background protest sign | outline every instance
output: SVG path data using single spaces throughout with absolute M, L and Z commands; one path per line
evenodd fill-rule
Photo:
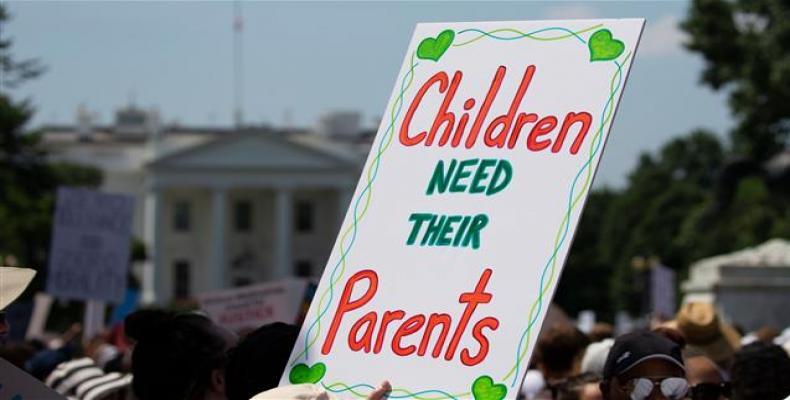
M 644 22 L 640 19 L 495 22 L 418 24 L 414 33 L 387 109 L 340 233 L 282 380 L 282 384 L 312 382 L 344 397 L 363 397 L 385 378 L 393 383 L 392 397 L 442 399 L 469 398 L 492 400 L 515 397 L 577 224 L 616 110 Z
M 291 324 L 296 322 L 308 283 L 306 279 L 290 279 L 243 287 L 200 294 L 196 296 L 200 307 L 212 320 L 226 328 L 238 332 L 245 329 L 254 329 L 268 323 L 277 322 L 285 322 Z
M 108 301 L 116 303 L 122 300 L 126 287 L 129 262 L 133 201 L 131 196 L 103 193 L 85 189 L 61 187 L 58 192 L 50 256 L 47 291 L 54 296 L 71 299 Z

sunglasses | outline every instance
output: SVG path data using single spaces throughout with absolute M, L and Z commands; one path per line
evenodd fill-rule
M 624 389 L 630 394 L 630 400 L 645 400 L 651 395 L 655 388 L 659 388 L 662 394 L 669 400 L 684 400 L 689 391 L 689 383 L 685 378 L 677 377 L 652 378 L 644 377 L 639 377 L 628 380 Z
M 722 396 L 729 399 L 731 396 L 731 386 L 729 382 L 723 382 L 721 383 L 700 383 L 692 387 L 690 393 L 692 400 L 717 400 Z

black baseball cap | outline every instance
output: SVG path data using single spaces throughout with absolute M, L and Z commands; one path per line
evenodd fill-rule
M 603 371 L 603 378 L 607 380 L 620 375 L 642 362 L 651 359 L 663 359 L 676 365 L 685 371 L 680 345 L 664 337 L 650 331 L 643 331 L 622 335 L 616 339 L 607 357 Z

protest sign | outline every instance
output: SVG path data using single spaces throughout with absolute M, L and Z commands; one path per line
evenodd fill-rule
M 24 371 L 16 367 L 4 359 L 0 358 L 0 399 L 17 400 L 56 400 L 65 398 L 45 385 L 44 383 L 36 379 Z
M 342 397 L 364 397 L 385 379 L 393 383 L 392 398 L 468 399 L 493 400 L 515 397 L 563 265 L 610 128 L 644 23 L 641 19 L 449 23 L 418 24 L 365 167 L 281 384 L 314 383 Z
M 675 304 L 676 300 L 676 273 L 670 268 L 657 263 L 653 265 L 650 271 L 650 304 L 652 312 L 664 318 L 670 318 L 675 314 L 676 306 Z
M 307 286 L 309 281 L 302 279 L 289 279 L 284 280 L 200 294 L 196 296 L 200 307 L 212 320 L 230 330 L 238 332 L 247 329 L 254 329 L 268 323 L 277 322 L 285 322 L 291 324 L 296 322 Z
M 61 187 L 58 192 L 50 256 L 47 292 L 58 297 L 85 300 L 99 300 L 117 303 L 121 301 L 126 288 L 133 207 L 133 197 L 124 195 L 102 193 L 85 189 Z

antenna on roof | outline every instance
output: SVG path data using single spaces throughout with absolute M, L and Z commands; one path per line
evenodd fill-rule
M 240 0 L 234 1 L 234 20 L 233 24 L 234 36 L 233 53 L 234 79 L 234 108 L 233 112 L 234 126 L 237 130 L 241 128 L 243 124 L 243 114 L 242 110 L 243 106 L 243 64 L 243 20 Z

